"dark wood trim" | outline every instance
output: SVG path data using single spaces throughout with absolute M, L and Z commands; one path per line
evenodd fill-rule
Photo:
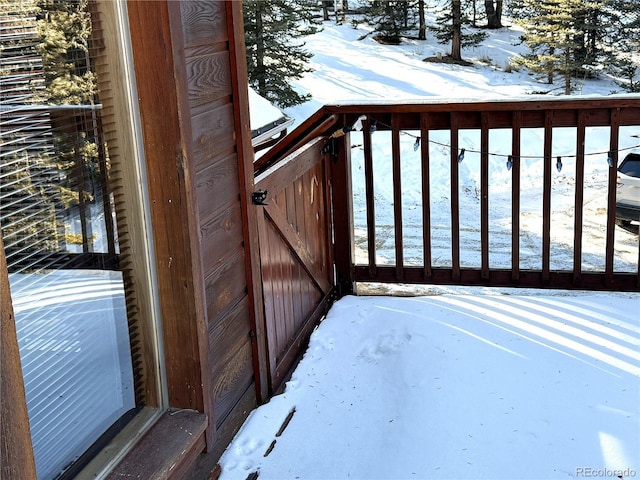
M 633 95 L 626 96 L 610 96 L 606 98 L 576 98 L 572 99 L 541 97 L 518 100 L 477 100 L 453 101 L 445 99 L 411 103 L 407 102 L 401 104 L 389 103 L 378 103 L 374 104 L 354 102 L 343 104 L 336 103 L 323 106 L 322 111 L 325 115 L 334 114 L 349 114 L 356 115 L 400 113 L 404 114 L 430 112 L 434 113 L 455 111 L 460 112 L 510 112 L 518 110 L 532 112 L 538 114 L 523 117 L 523 127 L 544 126 L 539 124 L 543 119 L 543 112 L 549 110 L 585 110 L 591 112 L 587 121 L 587 126 L 609 126 L 608 109 L 613 108 L 625 109 L 625 113 L 620 117 L 621 125 L 632 125 L 637 123 L 637 119 L 640 115 L 640 100 Z M 500 122 L 496 117 L 489 128 L 497 128 L 510 120 L 510 115 L 505 115 Z M 553 126 L 572 126 L 573 121 L 568 118 L 563 119 L 563 123 Z M 474 129 L 480 127 L 480 117 L 476 118 Z M 410 119 L 417 125 L 419 124 L 419 115 Z M 528 123 L 537 119 L 538 125 L 532 125 Z M 411 129 L 404 125 L 403 129 Z M 412 129 L 418 129 L 415 125 Z
M 184 472 L 189 469 L 197 457 L 205 449 L 205 439 L 204 434 L 207 423 L 206 415 L 193 410 L 170 410 L 165 413 L 133 448 L 126 456 L 107 476 L 107 480 L 115 480 L 137 478 L 141 479 L 145 478 L 163 480 L 183 478 Z
M 225 2 L 226 8 L 231 64 L 232 92 L 236 105 L 234 114 L 238 159 L 238 169 L 242 210 L 244 240 L 249 303 L 252 307 L 251 312 L 251 325 L 254 333 L 252 343 L 253 349 L 256 397 L 259 403 L 266 402 L 268 395 L 267 344 L 265 326 L 264 302 L 260 269 L 258 224 L 256 208 L 250 203 L 250 195 L 254 188 L 254 154 L 251 142 L 251 133 L 249 112 L 248 83 L 244 37 L 242 6 L 241 2 Z
M 550 271 L 548 281 L 543 283 L 543 275 L 542 271 L 521 270 L 518 282 L 514 283 L 511 270 L 491 270 L 491 283 L 482 278 L 482 270 L 478 268 L 461 268 L 460 273 L 460 279 L 455 281 L 452 268 L 434 267 L 431 278 L 427 280 L 424 279 L 422 267 L 404 267 L 404 278 L 398 281 L 396 277 L 395 267 L 378 266 L 376 277 L 369 276 L 368 267 L 363 265 L 359 265 L 354 268 L 355 282 L 406 283 L 415 284 L 454 285 L 479 286 L 506 287 L 541 288 L 571 290 L 637 292 L 638 288 L 637 277 L 636 273 L 616 273 L 611 283 L 602 272 L 583 272 L 581 285 L 574 285 L 573 280 L 573 272 Z
M 403 236 L 402 196 L 401 179 L 400 133 L 397 122 L 398 118 L 395 114 L 392 118 L 392 125 L 393 129 L 391 133 L 393 191 L 395 253 L 395 258 L 396 270 L 398 278 L 402 278 L 404 261 Z
M 36 473 L 29 424 L 20 356 L 17 339 L 15 319 L 13 311 L 6 261 L 2 239 L 0 234 L 0 412 L 0 478 L 15 480 L 32 480 L 36 478 Z
M 255 189 L 268 190 L 269 194 L 267 202 L 274 197 L 295 180 L 311 169 L 315 165 L 323 160 L 323 155 L 320 153 L 325 142 L 323 138 L 316 138 L 283 159 L 270 169 L 257 176 L 255 180 Z
M 311 334 L 316 327 L 327 313 L 333 301 L 336 296 L 336 292 L 332 290 L 323 297 L 307 320 L 305 326 L 300 330 L 291 344 L 284 353 L 276 368 L 272 378 L 273 387 L 276 392 L 291 371 L 291 365 L 295 368 L 295 364 L 294 359 L 300 356 L 303 352 L 305 347 L 308 343 Z
M 605 259 L 605 272 L 607 283 L 613 282 L 614 268 L 615 230 L 615 210 L 617 183 L 617 171 L 619 159 L 618 156 L 619 140 L 620 112 L 620 108 L 612 108 L 610 112 L 610 154 L 612 162 L 608 170 L 608 183 L 607 216 L 606 248 Z
M 481 256 L 482 276 L 484 280 L 489 280 L 489 270 L 490 266 L 489 251 L 489 156 L 489 128 L 488 130 L 489 118 L 487 112 L 482 112 L 481 147 L 480 161 L 481 165 L 480 182 L 481 191 L 480 198 Z
M 517 284 L 519 280 L 520 264 L 520 188 L 521 180 L 520 176 L 521 170 L 521 163 L 520 159 L 521 149 L 521 126 L 522 116 L 521 112 L 517 111 L 512 113 L 512 121 L 513 125 L 512 136 L 512 238 L 511 244 L 512 252 L 512 275 L 513 283 Z
M 424 277 L 428 280 L 431 276 L 432 256 L 431 225 L 431 210 L 430 203 L 431 199 L 430 182 L 429 122 L 428 113 L 421 113 L 421 164 L 422 186 L 422 208 L 423 232 Z
M 204 327 L 201 294 L 202 283 L 193 268 L 198 254 L 197 249 L 193 251 L 198 235 L 194 224 L 196 212 L 190 193 L 193 187 L 187 150 L 181 118 L 180 105 L 183 101 L 178 90 L 181 65 L 175 65 L 182 57 L 173 53 L 181 46 L 173 44 L 180 35 L 173 30 L 179 20 L 179 2 L 163 1 L 127 2 L 132 46 L 137 82 L 138 103 L 140 108 L 150 203 L 155 246 L 157 279 L 162 323 L 169 405 L 176 408 L 188 408 L 203 412 L 205 407 L 202 388 L 200 336 Z
M 451 137 L 450 162 L 450 196 L 451 218 L 451 244 L 452 266 L 452 272 L 454 280 L 458 280 L 460 273 L 460 224 L 459 201 L 459 156 L 462 152 L 460 151 L 459 144 L 458 114 L 452 111 L 450 114 Z
M 543 155 L 544 159 L 543 186 L 542 217 L 542 279 L 543 283 L 547 283 L 549 279 L 550 267 L 550 257 L 551 243 L 550 239 L 551 223 L 551 193 L 552 171 L 552 152 L 553 132 L 552 128 L 553 124 L 553 111 L 547 110 L 545 114 L 544 139 L 544 151 Z
M 334 235 L 333 244 L 335 264 L 336 282 L 340 296 L 353 293 L 354 289 L 354 250 L 353 227 L 353 208 L 352 191 L 350 133 L 339 139 L 338 158 L 329 160 L 331 164 L 331 196 L 333 204 L 333 223 Z
M 319 290 L 326 294 L 330 290 L 331 285 L 322 271 L 321 266 L 316 262 L 311 254 L 308 250 L 305 243 L 298 235 L 298 234 L 288 222 L 285 214 L 277 207 L 268 206 L 264 207 L 266 215 L 270 220 L 274 228 L 279 234 L 290 248 Z
M 576 146 L 576 161 L 575 184 L 575 197 L 574 204 L 582 206 L 584 202 L 584 179 L 585 147 L 585 112 L 581 110 L 578 114 Z M 574 284 L 580 285 L 581 281 L 582 269 L 583 208 L 576 208 L 574 220 L 574 258 L 573 262 Z
M 254 167 L 255 173 L 258 174 L 270 167 L 316 137 L 328 135 L 332 126 L 338 122 L 338 115 L 333 115 L 325 116 L 323 109 L 320 109 L 291 132 L 281 141 L 271 148 L 268 152 L 255 162 Z
M 367 231 L 368 266 L 372 275 L 375 275 L 376 267 L 376 249 L 375 216 L 375 189 L 373 167 L 372 145 L 371 136 L 371 124 L 369 122 L 368 127 L 363 133 L 364 168 L 365 182 Z

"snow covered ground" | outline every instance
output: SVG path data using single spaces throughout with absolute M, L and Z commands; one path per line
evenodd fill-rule
M 365 28 L 325 22 L 323 32 L 306 38 L 307 48 L 314 53 L 311 64 L 315 70 L 295 83 L 301 92 L 313 94 L 313 101 L 285 110 L 298 124 L 325 103 L 429 101 L 430 97 L 440 102 L 445 98 L 456 100 L 535 98 L 530 93 L 551 90 L 558 87 L 539 82 L 525 71 L 505 71 L 510 59 L 526 49 L 517 42 L 522 31 L 513 26 L 492 32 L 481 46 L 463 51 L 464 58 L 476 62 L 471 66 L 424 62 L 425 58 L 447 53 L 447 46 L 437 44 L 429 33 L 426 41 L 406 40 L 399 46 L 380 45 Z M 609 128 L 588 128 L 586 134 L 583 239 L 583 271 L 603 271 L 605 261 Z M 574 230 L 573 204 L 575 182 L 576 128 L 555 128 L 553 134 L 553 157 L 563 156 L 561 172 L 553 171 L 551 269 L 571 271 Z M 522 155 L 533 157 L 521 161 L 521 269 L 541 269 L 542 233 L 543 129 L 522 129 Z M 490 206 L 491 240 L 490 264 L 492 268 L 510 268 L 511 206 L 511 172 L 506 167 L 506 158 L 511 148 L 511 132 L 495 129 L 490 135 Z M 458 143 L 469 152 L 460 167 L 461 259 L 463 268 L 480 266 L 479 240 L 480 236 L 480 178 L 479 155 L 470 152 L 479 149 L 481 133 L 477 130 L 463 130 Z M 450 132 L 431 133 L 431 177 L 433 266 L 448 266 L 452 263 L 449 242 L 450 224 L 449 148 L 441 146 L 450 144 Z M 379 131 L 372 136 L 377 225 L 377 256 L 379 264 L 394 264 L 393 193 L 390 133 Z M 408 132 L 401 139 L 405 265 L 423 264 L 420 171 L 420 152 L 413 151 L 416 132 Z M 366 218 L 362 134 L 351 133 L 357 261 L 366 263 Z M 638 235 L 616 228 L 615 267 L 617 271 L 636 272 L 638 257 Z M 603 73 L 600 79 L 580 81 L 581 89 L 577 95 L 606 96 L 621 89 Z M 639 125 L 620 128 L 620 161 L 631 151 L 640 152 L 640 118 Z
M 638 317 L 639 295 L 468 289 L 431 289 L 431 293 L 448 293 L 410 298 L 372 297 L 346 297 L 337 302 L 312 337 L 309 348 L 283 393 L 253 412 L 221 460 L 223 480 L 245 480 L 250 473 L 258 471 L 260 480 L 311 479 L 539 479 L 588 477 L 587 472 L 607 472 L 596 476 L 633 478 L 640 474 L 640 326 Z M 281 435 L 277 436 L 291 411 L 293 415 Z
M 640 469 L 640 294 L 627 294 L 469 288 L 451 288 L 391 286 L 383 291 L 416 297 L 346 297 L 337 302 L 312 337 L 309 348 L 283 393 L 253 412 L 221 460 L 222 480 L 243 479 L 258 471 L 260 479 L 458 479 L 637 478 Z M 300 91 L 313 93 L 313 101 L 285 112 L 300 122 L 324 103 L 445 98 L 463 99 L 528 97 L 529 92 L 550 89 L 525 72 L 504 72 L 509 57 L 523 50 L 515 45 L 519 32 L 513 28 L 494 32 L 482 46 L 462 53 L 468 60 L 485 60 L 470 67 L 422 62 L 424 58 L 447 52 L 430 37 L 424 42 L 409 40 L 397 48 L 378 44 L 362 29 L 326 22 L 324 31 L 307 39 L 315 70 L 296 83 Z M 601 270 L 604 265 L 603 220 L 606 209 L 606 158 L 595 154 L 586 158 L 584 270 Z M 541 161 L 532 161 L 523 167 L 522 196 L 523 268 L 539 268 L 541 219 L 539 210 Z M 572 214 L 562 203 L 573 191 L 575 165 L 567 158 L 561 172 L 554 171 L 552 269 L 571 268 L 567 239 L 572 236 Z M 462 261 L 465 266 L 479 262 L 474 222 L 477 218 L 477 160 L 469 155 L 461 166 L 461 224 L 469 224 Z M 416 177 L 411 138 L 403 139 L 403 213 L 408 223 L 407 246 L 422 235 L 416 189 L 409 180 Z M 381 226 L 391 209 L 390 141 L 374 133 L 374 159 Z M 638 237 L 616 228 L 616 270 L 637 270 Z M 491 205 L 504 205 L 510 198 L 509 174 L 501 160 L 491 164 Z M 434 175 L 432 209 L 448 208 L 448 152 L 434 147 L 434 162 L 444 161 L 441 178 Z M 356 232 L 363 248 L 363 226 L 361 160 L 356 146 L 353 152 Z M 554 131 L 555 155 L 575 155 L 575 130 Z M 510 210 L 491 207 L 491 241 L 499 240 L 509 222 Z M 608 95 L 619 88 L 609 79 L 583 81 L 581 95 Z M 586 152 L 607 151 L 608 129 L 588 131 Z M 500 250 L 498 242 L 491 254 L 491 267 L 509 265 L 508 240 Z M 490 139 L 491 151 L 507 153 L 511 138 L 497 131 Z M 625 148 L 639 144 L 640 127 L 621 131 L 621 146 Z M 381 240 L 377 255 L 380 263 L 393 263 L 393 245 Z M 435 248 L 434 265 L 447 265 L 449 252 Z M 465 131 L 460 144 L 479 145 L 478 133 Z M 408 248 L 406 262 L 421 262 L 419 248 Z M 532 145 L 541 132 L 531 130 L 523 145 Z M 433 236 L 448 231 L 435 218 Z M 352 134 L 352 144 L 362 143 Z

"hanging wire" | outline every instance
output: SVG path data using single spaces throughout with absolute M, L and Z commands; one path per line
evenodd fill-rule
M 416 140 L 414 144 L 414 152 L 420 146 L 421 136 L 415 135 L 403 130 L 397 129 L 379 120 L 367 117 L 371 122 L 369 132 L 374 133 L 377 129 L 377 125 L 381 125 L 392 131 L 397 131 L 401 134 L 406 135 Z M 608 155 L 607 161 L 611 168 L 614 164 L 612 151 L 602 151 L 583 154 L 586 156 L 597 156 Z M 509 154 L 504 154 L 488 152 L 488 156 L 507 158 L 507 168 L 510 169 L 513 165 L 513 156 Z M 478 150 L 462 148 L 457 160 L 460 162 L 464 161 L 465 152 L 468 152 L 481 154 L 482 152 Z M 541 155 L 519 155 L 518 159 L 544 159 L 545 157 Z M 427 141 L 432 144 L 448 148 L 452 145 L 431 139 Z M 640 148 L 640 143 L 632 146 L 618 149 L 617 153 Z M 559 161 L 555 164 L 559 172 L 562 168 L 562 162 L 561 157 L 558 157 Z M 579 155 L 562 155 L 568 158 L 577 158 Z M 640 138 L 640 135 L 631 135 L 631 137 Z

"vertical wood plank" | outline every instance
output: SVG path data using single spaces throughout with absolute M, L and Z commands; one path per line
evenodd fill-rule
M 511 151 L 512 157 L 512 218 L 512 239 L 511 243 L 512 247 L 512 281 L 517 284 L 520 278 L 520 181 L 521 163 L 520 159 L 521 149 L 521 135 L 522 115 L 522 111 L 516 111 L 512 113 L 512 147 Z
M 349 132 L 344 137 L 338 149 L 338 159 L 331 162 L 331 183 L 333 203 L 334 241 L 336 280 L 340 295 L 345 295 L 353 293 L 355 277 L 354 272 L 353 239 L 353 219 L 350 138 Z
M 432 274 L 432 249 L 431 232 L 430 175 L 429 126 L 429 122 L 428 113 L 422 113 L 420 117 L 421 155 L 421 177 L 422 199 L 423 242 L 423 275 L 425 280 L 431 278 Z
M 618 157 L 619 141 L 620 113 L 620 108 L 612 108 L 610 116 L 610 154 L 612 162 L 609 168 L 608 185 L 607 220 L 605 262 L 605 279 L 607 286 L 613 285 L 614 265 L 615 233 L 615 205 L 616 201 Z
M 0 392 L 0 478 L 15 480 L 32 480 L 36 478 L 36 474 L 25 394 L 24 384 L 16 331 L 15 319 L 12 305 L 4 246 L 0 234 Z
M 481 172 L 480 176 L 481 186 L 481 197 L 480 201 L 481 213 L 481 276 L 483 280 L 489 280 L 489 115 L 486 111 L 481 113 L 481 154 L 480 158 L 481 166 Z
M 582 269 L 582 250 L 583 228 L 584 179 L 585 141 L 585 114 L 584 110 L 578 111 L 576 157 L 575 189 L 574 228 L 574 248 L 573 271 L 573 281 L 576 286 L 581 285 Z
M 363 133 L 364 164 L 366 203 L 367 233 L 368 265 L 369 271 L 371 275 L 376 275 L 376 240 L 375 217 L 375 196 L 373 176 L 372 139 L 369 127 Z
M 241 2 L 224 2 L 227 19 L 232 80 L 232 91 L 236 106 L 234 110 L 235 130 L 237 137 L 237 145 L 239 177 L 242 188 L 240 193 L 245 244 L 247 286 L 251 310 L 251 323 L 254 334 L 253 349 L 257 401 L 261 403 L 268 399 L 268 367 L 265 316 L 263 306 L 265 300 L 263 295 L 259 253 L 260 247 L 258 231 L 257 208 L 251 204 L 250 197 L 254 183 L 254 157 L 251 139 L 246 58 L 243 16 Z
M 450 128 L 451 142 L 450 161 L 451 191 L 451 240 L 452 262 L 452 281 L 456 282 L 460 281 L 460 230 L 459 199 L 459 136 L 458 120 L 456 112 L 450 113 Z
M 394 215 L 395 247 L 396 279 L 402 282 L 404 275 L 403 223 L 402 206 L 401 164 L 400 151 L 400 133 L 398 121 L 400 117 L 393 115 L 391 120 L 392 126 L 392 169 L 393 183 Z
M 204 411 L 198 324 L 198 315 L 203 316 L 202 305 L 194 296 L 197 286 L 194 277 L 191 239 L 196 240 L 198 236 L 193 224 L 193 211 L 188 194 L 190 186 L 186 185 L 188 172 L 187 155 L 182 136 L 177 87 L 174 75 L 174 48 L 180 48 L 172 43 L 180 35 L 171 27 L 171 17 L 179 23 L 180 13 L 169 14 L 168 8 L 180 8 L 164 1 L 140 2 L 130 1 L 128 5 L 131 37 L 137 82 L 138 103 L 140 110 L 147 165 L 148 185 L 154 234 L 159 297 L 162 319 L 169 405 L 178 408 L 188 408 Z
M 542 208 L 543 212 L 542 239 L 542 280 L 543 284 L 548 282 L 550 277 L 550 240 L 551 218 L 551 199 L 552 161 L 553 119 L 553 111 L 545 110 L 544 141 L 544 162 L 543 185 L 543 204 Z

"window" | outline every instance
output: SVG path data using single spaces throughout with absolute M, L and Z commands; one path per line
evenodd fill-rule
M 85 0 L 0 0 L 0 40 L 2 55 L 0 59 L 0 224 L 5 247 L 38 479 L 49 479 L 74 475 L 135 416 L 151 418 L 162 404 L 162 386 L 149 249 L 151 244 L 145 219 L 144 194 L 137 185 L 144 174 L 135 139 L 135 117 L 129 101 L 132 86 L 113 77 L 113 72 L 126 70 L 126 47 L 119 32 L 102 32 L 102 19 L 109 16 L 109 24 L 126 32 L 122 2 L 97 2 Z M 109 62 L 125 62 L 116 69 Z

